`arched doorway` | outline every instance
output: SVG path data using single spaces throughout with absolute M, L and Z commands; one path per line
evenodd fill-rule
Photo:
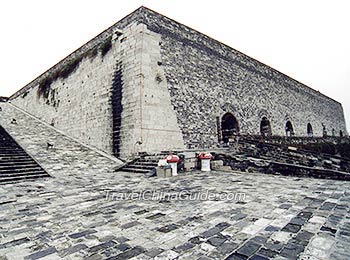
M 343 137 L 343 131 L 341 129 L 339 132 L 339 136 L 342 137 Z
M 237 120 L 231 113 L 227 113 L 223 115 L 221 122 L 222 139 L 224 143 L 228 143 L 230 139 L 239 133 L 239 125 Z
M 307 125 L 307 133 L 308 137 L 313 137 L 313 129 L 311 124 L 309 122 Z
M 326 127 L 322 122 L 322 129 L 323 127 L 322 133 L 323 131 L 323 137 L 327 137 L 327 132 Z
M 270 122 L 267 118 L 268 117 L 263 117 L 260 124 L 260 132 L 263 137 L 267 136 L 271 136 L 272 134 Z
M 294 132 L 292 124 L 289 120 L 286 122 L 285 130 L 286 132 L 286 136 L 294 136 Z

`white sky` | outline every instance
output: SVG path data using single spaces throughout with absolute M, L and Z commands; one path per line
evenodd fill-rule
M 346 0 L 219 0 L 212 1 L 202 0 L 90 0 L 6 0 L 0 2 L 0 26 L 1 30 L 0 47 L 0 96 L 9 96 L 99 33 L 142 5 L 150 8 L 212 37 L 288 75 L 342 103 L 346 115 L 347 127 L 350 131 L 350 91 L 346 91 L 350 84 L 350 1 Z

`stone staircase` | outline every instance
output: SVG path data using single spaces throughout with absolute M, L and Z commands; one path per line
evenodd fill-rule
M 6 131 L 1 125 L 0 128 L 0 183 L 5 183 L 17 181 L 25 179 L 33 179 L 51 176 L 29 155 L 25 151 Z
M 0 124 L 33 159 L 41 165 L 52 178 L 47 178 L 32 180 L 41 185 L 54 182 L 57 183 L 64 183 L 64 187 L 76 187 L 82 185 L 82 183 L 101 182 L 107 182 L 112 178 L 117 177 L 113 170 L 122 165 L 122 161 L 95 148 L 89 146 L 80 142 L 76 139 L 67 135 L 63 132 L 35 117 L 25 112 L 11 103 L 0 103 L 2 110 L 0 113 Z M 19 183 L 16 183 L 16 187 L 28 185 L 24 180 Z M 12 124 L 13 119 L 16 119 L 16 124 Z M 54 147 L 48 147 L 49 142 Z
M 145 154 L 140 154 L 139 157 L 132 161 L 126 164 L 126 165 L 116 171 L 118 171 L 148 174 L 155 170 L 157 166 L 160 159 L 165 159 L 166 157 L 169 153 L 163 152 L 156 154 L 149 154 L 143 153 Z

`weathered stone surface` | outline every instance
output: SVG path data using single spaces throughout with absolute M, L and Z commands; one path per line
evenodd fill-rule
M 249 257 L 253 255 L 253 254 L 262 246 L 254 242 L 249 241 L 242 246 L 242 247 L 237 250 L 238 253 L 247 257 Z
M 26 257 L 25 258 L 25 259 L 30 260 L 34 260 L 45 257 L 46 256 L 56 253 L 57 251 L 54 247 L 50 247 L 50 248 L 34 253 Z
M 281 230 L 287 232 L 296 233 L 300 230 L 301 226 L 296 224 L 288 223 L 290 224 L 288 224 Z

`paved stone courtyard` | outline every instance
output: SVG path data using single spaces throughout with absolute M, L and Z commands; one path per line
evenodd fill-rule
M 191 259 L 350 259 L 350 221 L 349 210 L 350 200 L 350 182 L 276 176 L 253 173 L 229 172 L 193 173 L 165 179 L 149 178 L 136 174 L 113 172 L 118 163 L 73 141 L 9 105 L 5 105 L 0 122 L 10 133 L 53 177 L 44 179 L 0 186 L 0 259 Z M 130 194 L 149 190 L 185 195 L 202 194 L 245 194 L 245 200 L 131 200 L 111 200 L 106 197 L 118 193 Z M 54 149 L 46 149 L 47 140 L 55 144 Z M 9 124 L 11 118 L 17 118 L 18 125 Z
M 308 179 L 228 172 L 197 173 L 166 179 L 147 179 L 139 175 L 115 174 L 106 172 L 83 178 L 76 175 L 72 178 L 65 177 L 63 181 L 58 178 L 54 178 L 18 184 L 9 184 L 0 187 L 1 200 L 0 209 L 0 255 L 5 259 L 99 259 L 223 259 L 231 255 L 228 259 L 294 259 L 300 254 L 300 259 L 349 259 L 350 253 L 347 249 L 350 242 L 350 220 L 348 211 L 350 202 L 349 183 L 333 181 Z M 191 193 L 210 191 L 217 193 L 237 192 L 246 194 L 245 201 L 155 200 L 106 200 L 106 190 L 124 192 L 151 190 L 174 192 L 185 190 Z

